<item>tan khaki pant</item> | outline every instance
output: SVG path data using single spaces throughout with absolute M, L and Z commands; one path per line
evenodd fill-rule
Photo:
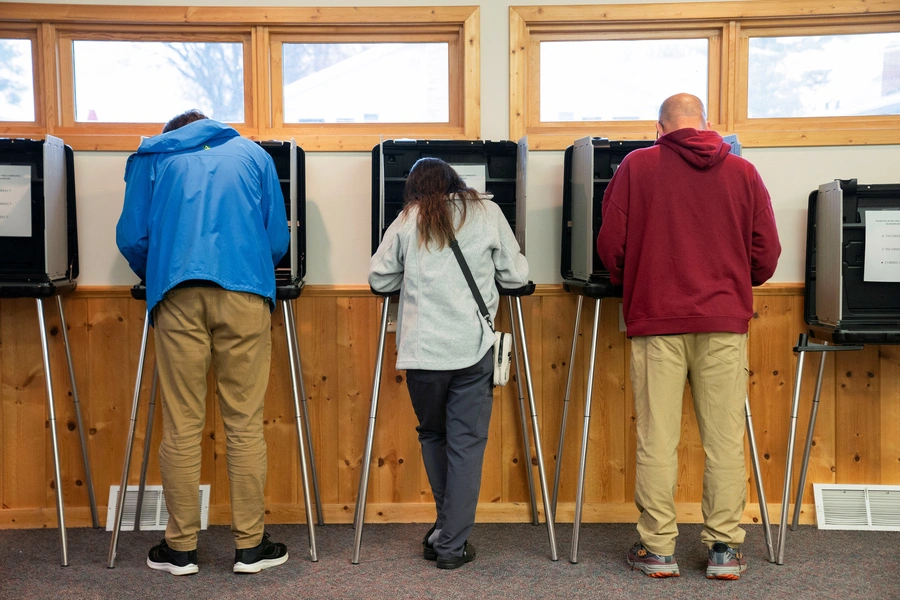
M 746 347 L 747 335 L 728 333 L 633 337 L 631 370 L 634 392 L 637 446 L 635 501 L 640 513 L 637 528 L 641 541 L 649 551 L 662 555 L 673 555 L 678 531 L 676 523 L 675 498 L 678 470 L 677 451 L 680 439 L 682 407 L 685 379 L 689 380 L 702 442 L 706 457 L 701 508 L 704 520 L 702 540 L 708 547 L 720 541 L 734 548 L 743 544 L 745 533 L 739 526 L 746 500 L 747 477 L 744 456 L 745 411 L 744 406 L 748 376 Z
M 200 526 L 199 488 L 201 465 L 201 440 L 206 414 L 207 375 L 211 362 L 215 368 L 219 404 L 224 424 L 232 510 L 232 529 L 237 549 L 254 547 L 261 542 L 264 529 L 264 490 L 267 466 L 266 447 L 263 435 L 263 404 L 268 381 L 271 351 L 270 311 L 264 297 L 252 294 L 207 287 L 173 289 L 154 309 L 156 352 L 162 398 L 163 432 L 159 455 L 166 504 L 170 515 L 166 533 L 167 544 L 176 551 L 195 550 Z

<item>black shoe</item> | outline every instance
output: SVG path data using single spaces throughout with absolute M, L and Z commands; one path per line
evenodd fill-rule
M 188 575 L 198 573 L 197 554 L 196 550 L 186 551 L 180 551 L 174 550 L 168 547 L 164 538 L 160 544 L 151 548 L 148 555 L 147 564 L 151 569 L 165 571 L 173 575 Z
M 260 544 L 251 548 L 236 550 L 233 571 L 237 573 L 257 573 L 262 570 L 283 564 L 288 560 L 288 551 L 284 544 L 270 542 L 268 533 L 264 533 Z
M 432 543 L 429 543 L 429 538 L 434 532 L 437 527 L 433 526 L 429 530 L 425 535 L 422 542 L 423 548 L 423 557 L 425 560 L 434 561 L 438 559 L 437 554 L 434 548 Z
M 466 542 L 463 548 L 463 554 L 458 557 L 437 557 L 437 567 L 440 569 L 456 569 L 471 561 L 475 560 L 476 556 L 476 550 L 474 546 Z

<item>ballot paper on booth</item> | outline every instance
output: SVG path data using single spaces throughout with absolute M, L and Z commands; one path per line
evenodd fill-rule
M 31 190 L 31 165 L 0 165 L 0 236 L 7 237 L 32 237 Z
M 900 211 L 868 211 L 866 215 L 866 228 L 865 265 L 864 280 L 871 282 L 900 282 Z
M 451 166 L 467 186 L 474 189 L 478 192 L 482 194 L 486 192 L 486 165 L 482 164 L 451 164 Z

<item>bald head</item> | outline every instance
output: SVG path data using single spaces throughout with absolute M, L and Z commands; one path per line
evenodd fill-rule
M 698 97 L 690 94 L 683 93 L 671 96 L 664 101 L 659 110 L 659 121 L 656 126 L 661 136 L 676 130 L 686 128 L 694 128 L 702 131 L 709 127 L 703 103 Z

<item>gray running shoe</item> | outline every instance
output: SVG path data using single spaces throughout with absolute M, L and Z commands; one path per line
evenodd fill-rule
M 747 562 L 742 552 L 737 548 L 733 548 L 722 542 L 716 542 L 709 551 L 709 557 L 706 575 L 707 579 L 738 580 L 741 578 L 741 574 L 747 570 Z
M 633 547 L 629 549 L 626 557 L 629 565 L 632 569 L 638 569 L 642 571 L 647 575 L 654 578 L 679 577 L 680 573 L 679 568 L 675 560 L 673 555 L 658 555 L 653 553 L 648 550 L 638 541 Z

